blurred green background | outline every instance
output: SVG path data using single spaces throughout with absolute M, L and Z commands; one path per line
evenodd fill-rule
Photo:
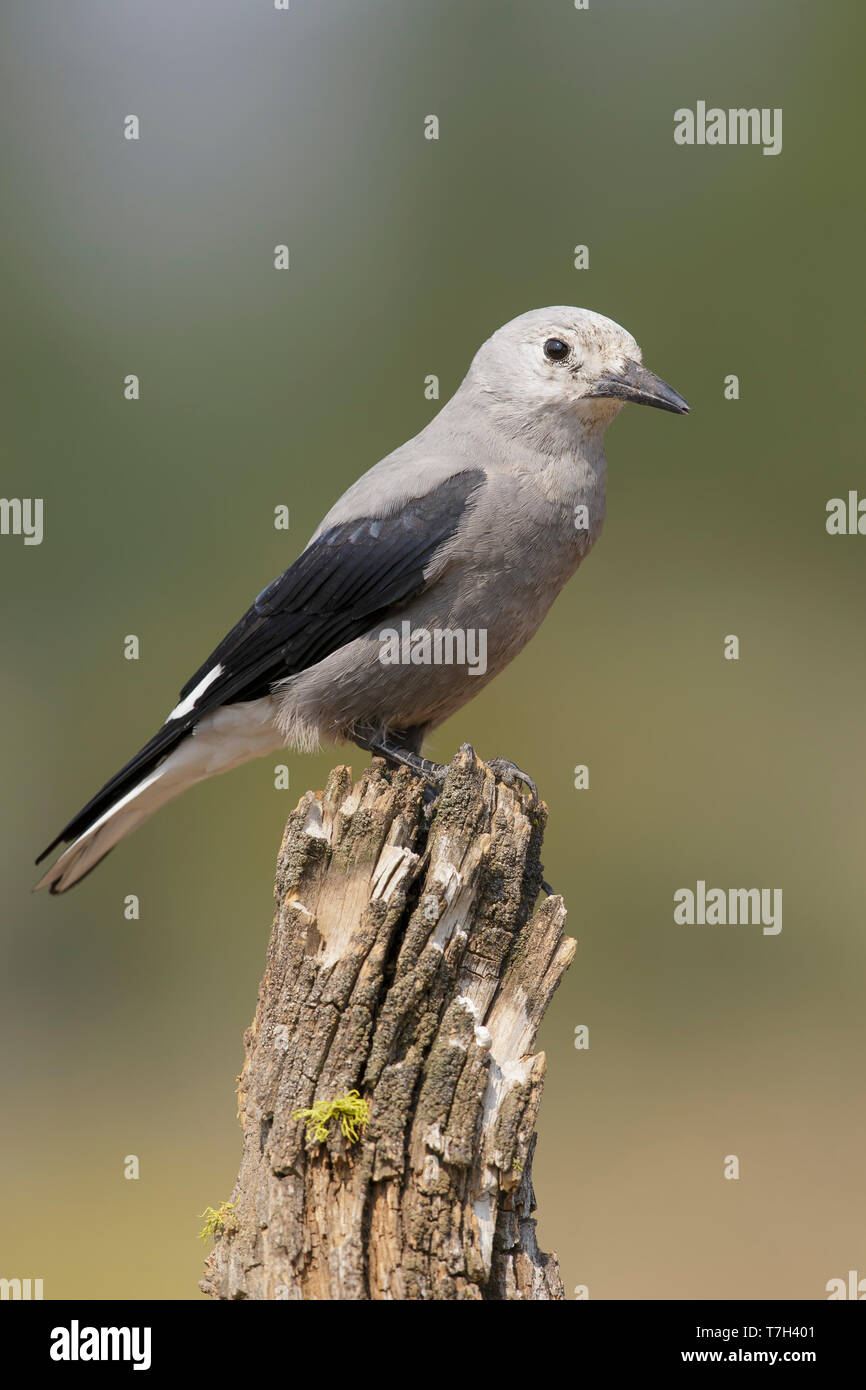
M 356 476 L 431 418 L 423 378 L 434 372 L 450 396 L 480 342 L 509 317 L 544 304 L 583 304 L 621 321 L 642 343 L 645 361 L 691 401 L 690 419 L 627 408 L 608 434 L 608 520 L 600 544 L 521 659 L 433 737 L 430 753 L 445 761 L 463 740 L 531 770 L 551 810 L 544 862 L 581 944 L 540 1035 L 549 1066 L 535 1170 L 542 1247 L 558 1251 L 567 1288 L 586 1283 L 593 1298 L 823 1298 L 826 1280 L 866 1269 L 864 1232 L 863 589 L 866 540 L 825 534 L 825 500 L 866 484 L 862 460 L 859 193 L 862 11 L 847 3 L 596 0 L 582 13 L 568 1 L 293 0 L 288 14 L 261 3 L 33 0 L 4 18 L 3 495 L 45 498 L 44 544 L 0 538 L 3 593 L 3 1193 L 0 1276 L 43 1277 L 46 1296 L 196 1298 L 203 1255 L 196 1214 L 230 1194 L 241 1149 L 233 1091 L 269 936 L 274 859 L 288 810 L 342 758 L 361 769 L 359 750 L 290 758 L 292 790 L 276 792 L 270 758 L 198 787 L 163 811 L 67 898 L 31 897 L 34 854 L 162 721 L 184 681 L 261 588 L 295 558 L 327 507 Z M 702 878 L 715 885 L 783 888 L 784 930 L 674 926 L 673 892 Z M 784 108 L 784 149 L 675 147 L 673 110 L 696 104 Z M 274 245 L 291 246 L 290 272 L 272 269 Z M 721 659 L 725 634 L 739 634 L 740 662 Z M 274 531 L 273 507 L 291 507 L 290 533 Z M 590 790 L 573 790 L 574 764 L 590 765 Z M 141 377 L 141 401 L 122 399 L 128 372 Z M 139 143 L 121 138 L 127 113 L 141 119 Z M 125 634 L 140 636 L 141 660 L 123 660 Z M 124 1155 L 140 1156 L 140 1181 L 123 1180 Z M 723 1180 L 724 1155 L 739 1155 L 741 1180 Z M 739 374 L 741 400 L 723 399 L 725 374 Z M 590 269 L 572 269 L 575 244 L 590 246 Z M 575 1025 L 590 1026 L 590 1050 L 573 1049 Z M 140 895 L 140 921 L 123 919 L 128 893 Z M 422 138 L 429 113 L 442 122 L 439 142 Z

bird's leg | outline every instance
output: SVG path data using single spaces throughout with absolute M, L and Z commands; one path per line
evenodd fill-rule
M 366 728 L 356 728 L 353 734 L 354 741 L 366 750 L 384 757 L 390 762 L 407 767 L 434 787 L 441 789 L 448 769 L 445 765 L 430 761 L 411 749 L 396 741 L 383 731 Z M 510 786 L 522 781 L 529 790 L 533 803 L 538 803 L 538 792 L 534 780 L 511 761 L 503 758 L 494 758 L 487 763 L 495 776 Z
M 512 762 L 504 758 L 498 757 L 488 761 L 488 765 L 495 775 L 508 785 L 513 787 L 516 782 L 521 782 L 529 789 L 533 803 L 538 803 L 538 794 L 536 785 L 533 779 Z
M 370 751 L 380 754 L 390 761 L 410 769 L 434 787 L 441 789 L 448 770 L 446 766 L 432 761 L 410 750 L 402 748 L 385 737 L 370 746 Z
M 355 730 L 354 741 L 371 753 L 382 756 L 390 762 L 408 768 L 436 789 L 441 790 L 448 770 L 446 766 L 431 761 L 395 742 L 383 733 L 361 730 Z

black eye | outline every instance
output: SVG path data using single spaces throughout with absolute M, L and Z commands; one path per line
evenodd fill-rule
M 544 344 L 544 353 L 547 358 L 554 361 L 562 361 L 567 358 L 571 350 L 569 345 L 561 339 L 553 337 L 547 340 Z

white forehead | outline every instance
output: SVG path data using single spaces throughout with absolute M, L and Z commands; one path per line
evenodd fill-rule
M 493 334 L 481 351 L 489 347 L 495 351 L 512 347 L 516 348 L 545 341 L 549 337 L 558 337 L 600 358 L 614 357 L 628 357 L 640 361 L 640 350 L 635 340 L 628 331 L 611 319 L 587 309 L 571 306 L 552 306 L 525 313 L 507 323 Z

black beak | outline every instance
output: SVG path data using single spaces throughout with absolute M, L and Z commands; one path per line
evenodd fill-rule
M 588 395 L 592 397 L 609 397 L 651 406 L 681 414 L 689 413 L 690 407 L 681 395 L 663 380 L 636 362 L 627 362 L 620 373 L 602 376 Z

